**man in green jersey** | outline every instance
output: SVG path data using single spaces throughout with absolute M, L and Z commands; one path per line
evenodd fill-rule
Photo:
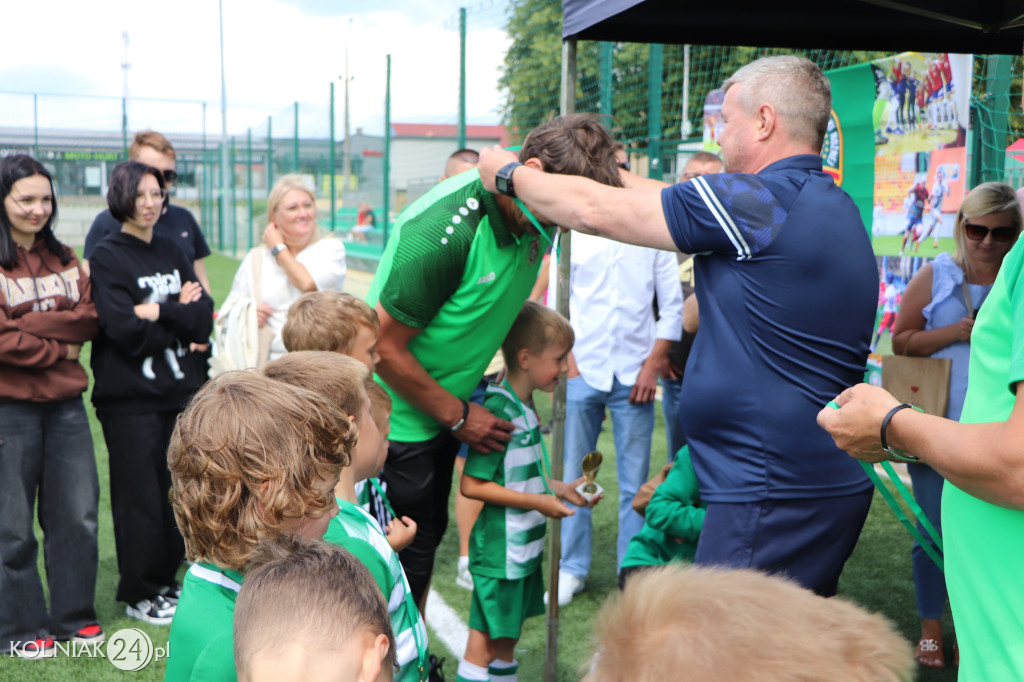
M 477 171 L 471 170 L 442 182 L 406 209 L 396 224 L 366 299 L 380 317 L 378 374 L 394 400 L 390 448 L 381 479 L 396 514 L 409 516 L 419 524 L 416 539 L 400 554 L 415 598 L 421 607 L 431 576 L 435 551 L 447 526 L 447 510 L 455 455 L 461 441 L 481 452 L 503 450 L 513 425 L 468 400 L 531 290 L 553 228 L 551 221 L 533 211 L 543 230 L 540 234 L 515 201 L 511 185 L 502 196 L 484 190 Z M 518 156 L 523 164 L 554 173 L 585 176 L 611 186 L 621 186 L 614 151 L 614 140 L 592 115 L 558 117 L 530 132 Z

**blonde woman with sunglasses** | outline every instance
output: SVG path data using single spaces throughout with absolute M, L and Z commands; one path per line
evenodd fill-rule
M 978 186 L 964 199 L 957 214 L 954 229 L 955 251 L 951 254 L 943 253 L 918 271 L 906 288 L 893 330 L 893 353 L 913 356 L 952 359 L 948 406 L 945 417 L 959 421 L 967 389 L 970 342 L 976 314 L 992 287 L 1004 258 L 1021 233 L 1022 217 L 1014 190 L 1005 184 L 990 182 Z M 946 587 L 943 573 L 928 557 L 916 541 L 911 552 L 918 613 L 922 620 L 922 630 L 915 654 L 922 666 L 940 669 L 946 665 L 942 644 L 941 620 L 946 606 Z M 943 477 L 927 464 L 909 464 L 908 469 L 912 480 L 915 497 L 930 521 L 941 531 L 940 506 Z M 964 280 L 970 301 L 965 295 Z

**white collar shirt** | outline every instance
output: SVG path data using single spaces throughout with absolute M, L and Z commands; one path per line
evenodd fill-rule
M 635 385 L 642 364 L 651 353 L 656 339 L 677 341 L 681 338 L 683 301 L 677 254 L 618 242 L 592 235 L 573 233 L 571 241 L 570 320 L 576 337 L 573 352 L 580 373 L 587 384 L 597 390 L 610 391 L 615 377 L 624 385 Z M 549 284 L 548 304 L 553 306 L 558 259 L 552 254 Z M 656 293 L 660 317 L 655 321 L 653 305 Z

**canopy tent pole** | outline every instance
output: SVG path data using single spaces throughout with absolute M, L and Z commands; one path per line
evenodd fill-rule
M 557 597 L 561 547 L 560 536 L 560 519 L 552 519 L 548 539 L 549 572 L 544 677 L 545 682 L 557 682 L 559 606 Z M 563 476 L 566 404 L 567 375 L 563 373 L 555 390 L 552 411 L 553 416 L 551 474 L 554 479 L 561 480 Z M 562 44 L 561 115 L 574 114 L 576 109 L 577 47 L 576 38 L 568 38 Z M 559 251 L 556 292 L 556 310 L 565 317 L 569 318 L 569 288 L 571 243 L 570 232 L 563 232 L 558 235 Z

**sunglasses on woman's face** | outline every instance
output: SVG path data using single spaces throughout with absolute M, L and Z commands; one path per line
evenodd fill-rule
M 1010 226 L 1006 226 L 991 228 L 977 224 L 965 223 L 964 226 L 966 236 L 970 239 L 976 241 L 982 241 L 991 233 L 992 241 L 999 243 L 1005 243 L 1011 241 L 1015 232 L 1015 228 Z

